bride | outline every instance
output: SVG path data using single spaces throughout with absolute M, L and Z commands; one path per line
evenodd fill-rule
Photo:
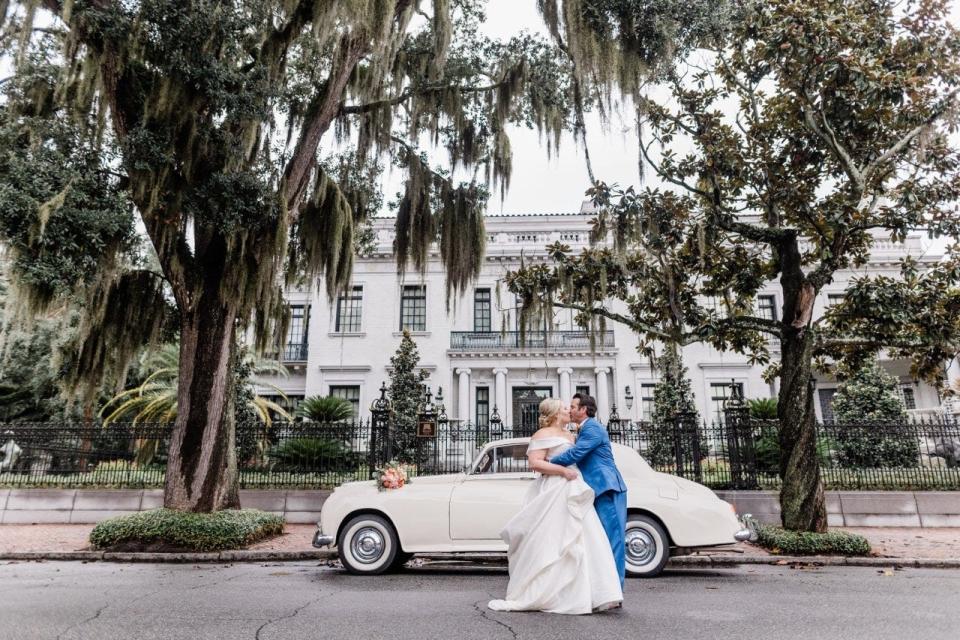
M 546 461 L 573 445 L 573 439 L 564 427 L 570 420 L 569 408 L 558 399 L 546 398 L 539 405 L 539 429 L 531 438 L 528 450 L 529 468 L 540 473 L 526 494 L 521 511 L 506 524 L 501 536 L 509 545 L 508 555 L 510 576 L 506 599 L 489 601 L 488 608 L 501 611 L 541 611 L 564 614 L 586 614 L 619 606 L 622 601 L 622 590 L 611 547 L 594 507 L 594 492 L 580 477 L 575 467 L 563 467 Z

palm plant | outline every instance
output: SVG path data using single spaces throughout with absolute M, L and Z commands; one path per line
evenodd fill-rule
M 145 354 L 142 360 L 142 369 L 151 372 L 141 384 L 121 392 L 108 401 L 99 412 L 105 425 L 130 417 L 133 424 L 155 423 L 166 424 L 174 421 L 177 411 L 177 396 L 179 373 L 179 347 L 176 343 L 164 345 L 158 350 Z M 268 428 L 272 423 L 271 411 L 289 421 L 292 417 L 280 404 L 254 393 L 248 403 L 250 408 Z M 256 375 L 286 375 L 286 369 L 276 360 L 258 359 L 245 355 Z M 280 396 L 285 400 L 286 396 L 278 387 L 266 384 Z
M 307 420 L 322 423 L 333 423 L 347 420 L 353 417 L 353 407 L 349 400 L 333 396 L 311 396 L 303 401 L 298 410 L 298 414 Z
M 752 399 L 748 401 L 748 405 L 751 418 L 763 420 L 775 420 L 778 416 L 778 402 L 776 398 L 761 398 L 757 399 Z

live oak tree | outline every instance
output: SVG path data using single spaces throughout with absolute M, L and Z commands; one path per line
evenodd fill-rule
M 386 158 L 406 172 L 407 179 L 397 207 L 395 248 L 398 266 L 424 269 L 434 241 L 447 270 L 447 297 L 454 300 L 480 268 L 484 243 L 482 215 L 488 190 L 508 188 L 512 158 L 507 125 L 535 126 L 554 150 L 563 130 L 583 133 L 583 110 L 608 106 L 613 80 L 635 90 L 645 73 L 701 37 L 717 14 L 714 2 L 537 2 L 556 44 L 523 34 L 503 43 L 481 36 L 482 3 L 471 0 L 361 0 L 24 0 L 0 2 L 0 51 L 14 68 L 2 119 L 16 142 L 2 180 L 5 196 L 17 199 L 19 227 L 4 230 L 4 242 L 15 236 L 14 275 L 26 306 L 39 309 L 51 300 L 52 271 L 33 278 L 32 261 L 50 257 L 38 248 L 55 234 L 73 232 L 75 239 L 61 243 L 72 264 L 62 287 L 83 301 L 85 320 L 72 379 L 91 389 L 171 325 L 179 332 L 178 407 L 166 473 L 165 506 L 181 510 L 208 511 L 238 505 L 233 420 L 234 391 L 230 372 L 237 353 L 237 333 L 252 323 L 259 351 L 284 333 L 283 284 L 324 279 L 331 298 L 349 281 L 357 229 L 371 212 L 373 187 L 351 179 Z M 159 269 L 129 264 L 136 227 L 144 229 Z M 76 212 L 88 212 L 101 223 L 114 219 L 116 226 L 77 230 Z M 433 167 L 420 142 L 447 150 L 445 167 Z M 344 149 L 350 159 L 346 165 L 319 160 Z M 168 323 L 156 312 L 169 300 L 176 308 Z M 63 139 L 58 147 L 48 144 L 54 133 Z
M 957 123 L 956 88 L 960 82 L 960 36 L 946 21 L 946 3 L 930 0 L 900 5 L 886 1 L 773 0 L 744 5 L 725 46 L 705 55 L 707 68 L 694 65 L 667 78 L 668 101 L 640 100 L 638 114 L 643 124 L 641 156 L 664 186 L 640 191 L 599 182 L 588 192 L 599 208 L 592 235 L 597 244 L 576 255 L 562 243 L 547 247 L 554 264 L 528 264 L 508 277 L 508 285 L 524 300 L 521 315 L 529 321 L 555 306 L 574 308 L 585 326 L 619 321 L 635 330 L 645 353 L 657 342 L 680 346 L 700 342 L 749 355 L 754 363 L 771 361 L 771 344 L 780 353 L 767 373 L 781 378 L 778 402 L 782 520 L 787 529 L 824 531 L 827 523 L 816 448 L 811 378 L 813 367 L 852 366 L 884 348 L 894 357 L 913 358 L 913 373 L 937 382 L 960 344 L 960 257 L 952 244 L 946 260 L 927 271 L 907 259 L 900 278 L 856 276 L 842 301 L 814 322 L 814 301 L 839 271 L 864 266 L 876 239 L 903 240 L 911 229 L 925 229 L 932 236 L 960 237 L 958 153 L 947 138 Z M 758 291 L 777 286 L 781 303 L 776 321 L 754 311 Z

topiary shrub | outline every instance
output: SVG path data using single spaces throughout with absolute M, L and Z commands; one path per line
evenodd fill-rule
M 836 423 L 833 428 L 837 461 L 841 467 L 851 468 L 918 467 L 920 458 L 919 441 L 908 420 L 908 416 L 897 389 L 897 380 L 880 367 L 876 359 L 868 362 L 840 384 L 833 399 L 833 410 Z
M 756 543 L 774 554 L 789 555 L 825 555 L 866 556 L 870 554 L 871 548 L 867 539 L 860 535 L 839 531 L 831 531 L 823 533 L 792 531 L 769 525 L 758 525 L 756 529 L 757 535 Z
M 90 534 L 90 541 L 95 548 L 118 548 L 123 550 L 190 551 L 214 551 L 239 548 L 268 537 L 282 534 L 284 522 L 282 517 L 251 509 L 237 510 L 225 510 L 212 513 L 190 513 L 161 508 L 129 515 L 111 518 L 98 523 Z
M 699 450 L 699 457 L 703 459 L 708 456 L 709 446 L 704 433 L 698 428 L 699 417 L 687 370 L 677 349 L 669 347 L 658 360 L 659 379 L 653 390 L 654 408 L 651 423 L 645 426 L 648 443 L 644 456 L 650 464 L 656 467 L 675 466 L 679 447 L 681 460 L 686 464 L 693 461 L 695 444 Z M 679 415 L 689 416 L 689 422 L 680 426 L 677 419 Z

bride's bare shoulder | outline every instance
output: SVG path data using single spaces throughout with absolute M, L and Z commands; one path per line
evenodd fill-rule
M 536 440 L 544 440 L 547 438 L 555 438 L 557 435 L 550 427 L 546 427 L 542 429 L 537 429 L 534 433 L 530 438 L 531 441 Z
M 545 427 L 547 428 L 542 428 L 535 432 L 530 438 L 531 441 L 552 438 L 563 437 L 556 430 L 550 427 Z

